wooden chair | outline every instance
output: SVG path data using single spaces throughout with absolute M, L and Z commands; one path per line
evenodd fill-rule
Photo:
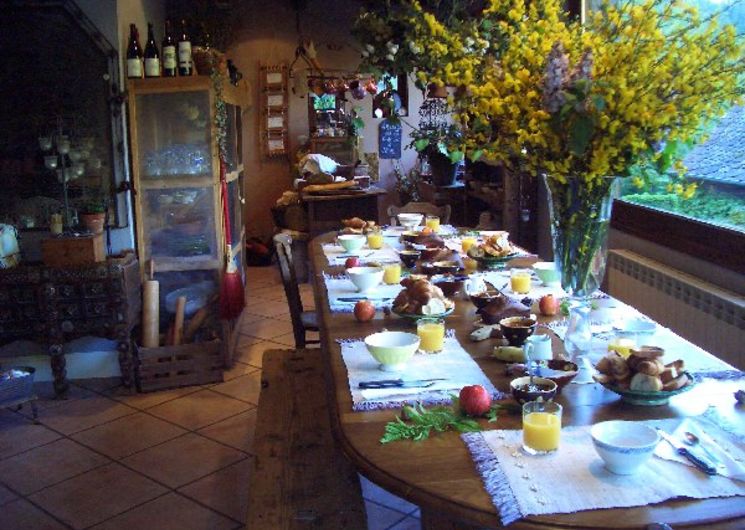
M 400 213 L 421 213 L 425 215 L 435 215 L 439 217 L 442 224 L 449 224 L 451 213 L 451 206 L 447 204 L 443 206 L 437 206 L 433 204 L 425 202 L 410 202 L 401 207 L 393 205 L 388 207 L 387 214 L 390 219 L 390 223 L 393 227 L 398 224 L 396 215 Z
M 331 428 L 326 389 L 321 358 L 313 350 L 268 350 L 263 354 L 261 384 L 252 451 L 254 455 L 250 489 L 248 493 L 248 514 L 246 530 L 309 530 L 313 529 L 334 530 L 359 530 L 367 528 L 364 503 L 358 474 L 354 466 L 345 456 L 335 440 Z
M 292 254 L 292 238 L 289 234 L 280 233 L 273 237 L 276 250 L 280 272 L 288 302 L 296 348 L 303 348 L 308 344 L 318 344 L 320 340 L 308 340 L 305 335 L 309 331 L 318 331 L 317 314 L 313 311 L 304 311 L 298 286 Z

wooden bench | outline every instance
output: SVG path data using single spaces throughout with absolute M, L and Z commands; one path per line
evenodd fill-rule
M 263 357 L 262 389 L 259 400 L 254 446 L 255 458 L 250 483 L 247 530 L 323 529 L 365 530 L 367 525 L 359 478 L 355 469 L 337 446 L 331 433 L 325 386 L 318 350 L 268 350 Z

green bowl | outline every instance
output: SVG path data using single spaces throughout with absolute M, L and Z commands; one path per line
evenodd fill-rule
M 485 269 L 495 269 L 500 268 L 509 261 L 513 259 L 518 256 L 518 252 L 514 252 L 510 254 L 502 257 L 485 256 L 473 258 Z
M 380 363 L 380 369 L 384 371 L 398 371 L 402 369 L 404 363 L 410 359 L 416 352 L 420 344 L 420 340 L 417 334 L 397 331 L 384 331 L 368 335 L 365 339 L 365 344 L 369 352 L 375 360 Z
M 627 389 L 622 389 L 614 385 L 602 384 L 605 388 L 621 396 L 621 400 L 632 405 L 649 406 L 658 406 L 668 404 L 670 398 L 688 391 L 692 389 L 696 383 L 696 379 L 688 372 L 683 372 L 689 377 L 689 383 L 681 388 L 670 391 L 638 391 Z

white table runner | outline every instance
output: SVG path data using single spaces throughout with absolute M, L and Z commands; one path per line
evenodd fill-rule
M 352 282 L 346 275 L 332 276 L 324 274 L 324 282 L 326 287 L 328 300 L 331 312 L 352 312 L 356 301 L 342 301 L 340 298 L 350 299 L 355 298 L 364 298 L 372 302 L 375 308 L 379 310 L 387 306 L 391 306 L 394 299 L 403 288 L 400 284 L 389 285 L 382 283 L 374 289 L 366 293 L 359 293 Z
M 377 262 L 399 262 L 399 257 L 398 252 L 387 243 L 381 249 L 373 250 L 365 246 L 353 254 L 358 257 L 363 264 L 374 261 Z M 337 266 L 344 265 L 347 258 L 352 255 L 341 246 L 331 243 L 321 245 L 330 266 Z

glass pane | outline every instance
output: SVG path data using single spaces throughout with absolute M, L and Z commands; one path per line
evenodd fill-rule
M 210 270 L 199 270 L 164 272 L 156 272 L 155 279 L 159 281 L 160 307 L 160 324 L 161 330 L 165 330 L 173 321 L 175 310 L 175 301 L 180 296 L 187 296 L 185 311 L 187 319 L 191 316 L 206 303 L 212 296 L 218 292 L 218 273 L 216 269 Z
M 143 215 L 147 260 L 151 257 L 200 257 L 204 258 L 217 257 L 217 247 L 215 239 L 214 210 L 214 200 L 213 187 L 203 188 L 179 188 L 156 190 L 144 190 Z
M 146 179 L 155 179 L 202 176 L 211 178 L 212 168 L 210 141 L 211 130 L 209 96 L 207 91 L 157 94 L 143 94 L 137 96 L 137 138 L 139 153 L 140 175 Z
M 227 120 L 226 127 L 227 131 L 226 144 L 226 159 L 228 171 L 234 171 L 237 167 L 238 162 L 236 149 L 237 135 L 236 110 L 238 109 L 234 105 L 226 104 L 227 116 Z
M 228 183 L 228 202 L 230 222 L 232 241 L 233 246 L 240 236 L 240 232 L 242 225 L 240 211 L 241 206 L 240 201 L 240 178 Z

